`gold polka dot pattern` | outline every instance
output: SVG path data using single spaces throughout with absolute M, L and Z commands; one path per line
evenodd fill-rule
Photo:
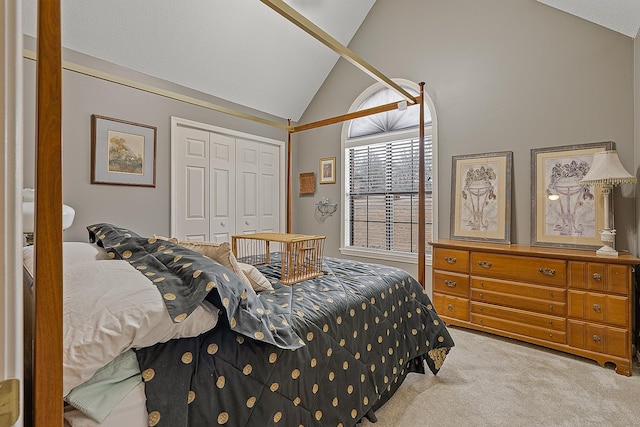
M 182 363 L 186 369 L 206 368 L 207 375 L 189 373 L 189 378 L 213 378 L 209 382 L 213 389 L 198 389 L 199 385 L 190 382 L 187 399 L 192 409 L 206 401 L 211 403 L 214 393 L 213 408 L 201 411 L 211 417 L 200 425 L 282 425 L 288 427 L 316 425 L 338 426 L 353 425 L 376 404 L 380 395 L 393 389 L 408 373 L 417 370 L 425 360 L 430 368 L 441 366 L 447 351 L 430 351 L 451 344 L 443 324 L 425 302 L 428 298 L 418 283 L 387 267 L 359 267 L 356 262 L 330 264 L 332 273 L 325 272 L 323 277 L 289 286 L 281 286 L 274 282 L 274 290 L 257 294 L 263 305 L 255 311 L 264 327 L 250 331 L 229 331 L 229 326 L 242 328 L 236 304 L 252 297 L 245 288 L 233 297 L 221 295 L 218 304 L 228 309 L 228 324 L 219 326 L 206 335 L 199 350 L 189 349 L 194 359 Z M 304 346 L 293 351 L 284 351 L 260 344 L 267 330 L 278 332 L 287 323 L 295 329 Z M 168 373 L 164 371 L 144 383 L 156 386 L 158 379 Z M 156 409 L 163 414 L 163 424 L 168 422 L 166 412 L 172 410 L 164 406 Z M 201 286 L 214 288 L 216 282 L 207 279 Z M 273 269 L 270 265 L 259 269 L 266 275 Z M 262 420 L 252 417 L 262 413 Z M 354 275 L 349 268 L 355 268 L 358 273 Z M 187 263 L 186 257 L 176 261 Z
M 159 423 L 161 418 L 161 414 L 157 411 L 154 411 L 148 414 L 148 425 L 151 427 L 155 426 Z

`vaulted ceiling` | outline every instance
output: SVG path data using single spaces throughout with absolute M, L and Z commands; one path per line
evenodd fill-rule
M 187 2 L 172 0 L 62 0 L 62 30 L 64 47 L 134 70 L 277 116 L 298 121 L 335 64 L 339 56 L 269 8 L 259 0 L 191 0 Z M 376 0 L 284 0 L 290 5 L 343 44 L 348 45 Z M 541 2 L 635 38 L 640 26 L 640 0 L 537 0 Z M 36 36 L 36 0 L 23 0 L 25 35 Z

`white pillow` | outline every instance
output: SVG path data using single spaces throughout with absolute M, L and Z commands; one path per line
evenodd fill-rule
M 257 292 L 268 290 L 274 290 L 273 286 L 265 276 L 254 266 L 246 263 L 238 262 L 240 268 L 248 279 L 253 289 Z
M 108 255 L 105 249 L 96 245 L 96 244 L 85 242 L 63 242 L 63 268 L 75 264 L 88 261 L 97 260 L 105 260 L 109 259 Z M 34 246 L 28 246 L 23 248 L 23 264 L 31 276 L 33 277 L 33 268 Z
M 205 301 L 181 323 L 173 323 L 156 286 L 126 261 L 118 260 L 94 260 L 67 266 L 64 271 L 63 308 L 63 364 L 64 374 L 63 395 L 67 395 L 71 389 L 86 381 L 99 369 L 130 348 L 146 347 L 175 338 L 196 336 L 213 328 L 218 321 L 218 309 Z

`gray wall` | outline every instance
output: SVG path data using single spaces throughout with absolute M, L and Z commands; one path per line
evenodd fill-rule
M 65 203 L 75 208 L 76 218 L 72 227 L 63 234 L 66 241 L 86 241 L 88 236 L 85 226 L 98 222 L 108 222 L 129 228 L 143 235 L 158 234 L 168 235 L 170 230 L 170 117 L 175 116 L 278 140 L 286 140 L 286 131 L 231 116 L 193 105 L 68 71 L 63 72 L 63 198 Z M 91 114 L 122 119 L 157 127 L 156 188 L 91 184 Z M 24 187 L 33 187 L 35 156 L 34 152 L 35 128 L 35 61 L 24 59 Z M 74 52 L 65 51 L 65 59 L 157 86 L 164 89 L 179 91 L 186 95 L 196 96 L 204 100 L 255 115 L 260 113 L 143 75 L 108 64 Z M 262 117 L 287 124 L 283 120 L 261 114 Z M 24 44 L 28 48 L 34 41 L 27 37 Z
M 531 0 L 396 0 L 377 1 L 349 47 L 388 76 L 426 82 L 426 91 L 435 104 L 439 126 L 437 187 L 439 192 L 438 233 L 441 238 L 449 237 L 451 180 L 451 157 L 455 155 L 510 150 L 514 152 L 512 243 L 530 244 L 531 205 L 530 200 L 530 149 L 610 140 L 615 141 L 623 163 L 629 171 L 633 170 L 634 148 L 633 39 Z M 300 122 L 312 121 L 346 112 L 355 98 L 374 82 L 350 64 L 340 59 Z M 340 156 L 341 124 L 297 134 L 296 138 L 294 177 L 300 172 L 316 171 L 319 157 Z M 339 214 L 321 223 L 305 219 L 313 213 L 313 204 L 322 197 L 340 200 L 340 184 L 320 186 L 313 198 L 294 197 L 294 231 L 302 233 L 313 232 L 327 235 L 327 253 L 337 255 L 339 246 Z M 615 207 L 618 249 L 636 250 L 635 202 L 632 195 L 615 188 Z

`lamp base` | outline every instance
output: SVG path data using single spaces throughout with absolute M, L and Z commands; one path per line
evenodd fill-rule
M 599 256 L 618 257 L 618 251 L 617 251 L 611 247 L 605 245 L 596 251 L 596 255 Z
M 618 252 L 612 247 L 615 241 L 616 229 L 602 229 L 600 232 L 601 240 L 604 245 L 596 251 L 596 255 L 601 256 L 618 257 Z

